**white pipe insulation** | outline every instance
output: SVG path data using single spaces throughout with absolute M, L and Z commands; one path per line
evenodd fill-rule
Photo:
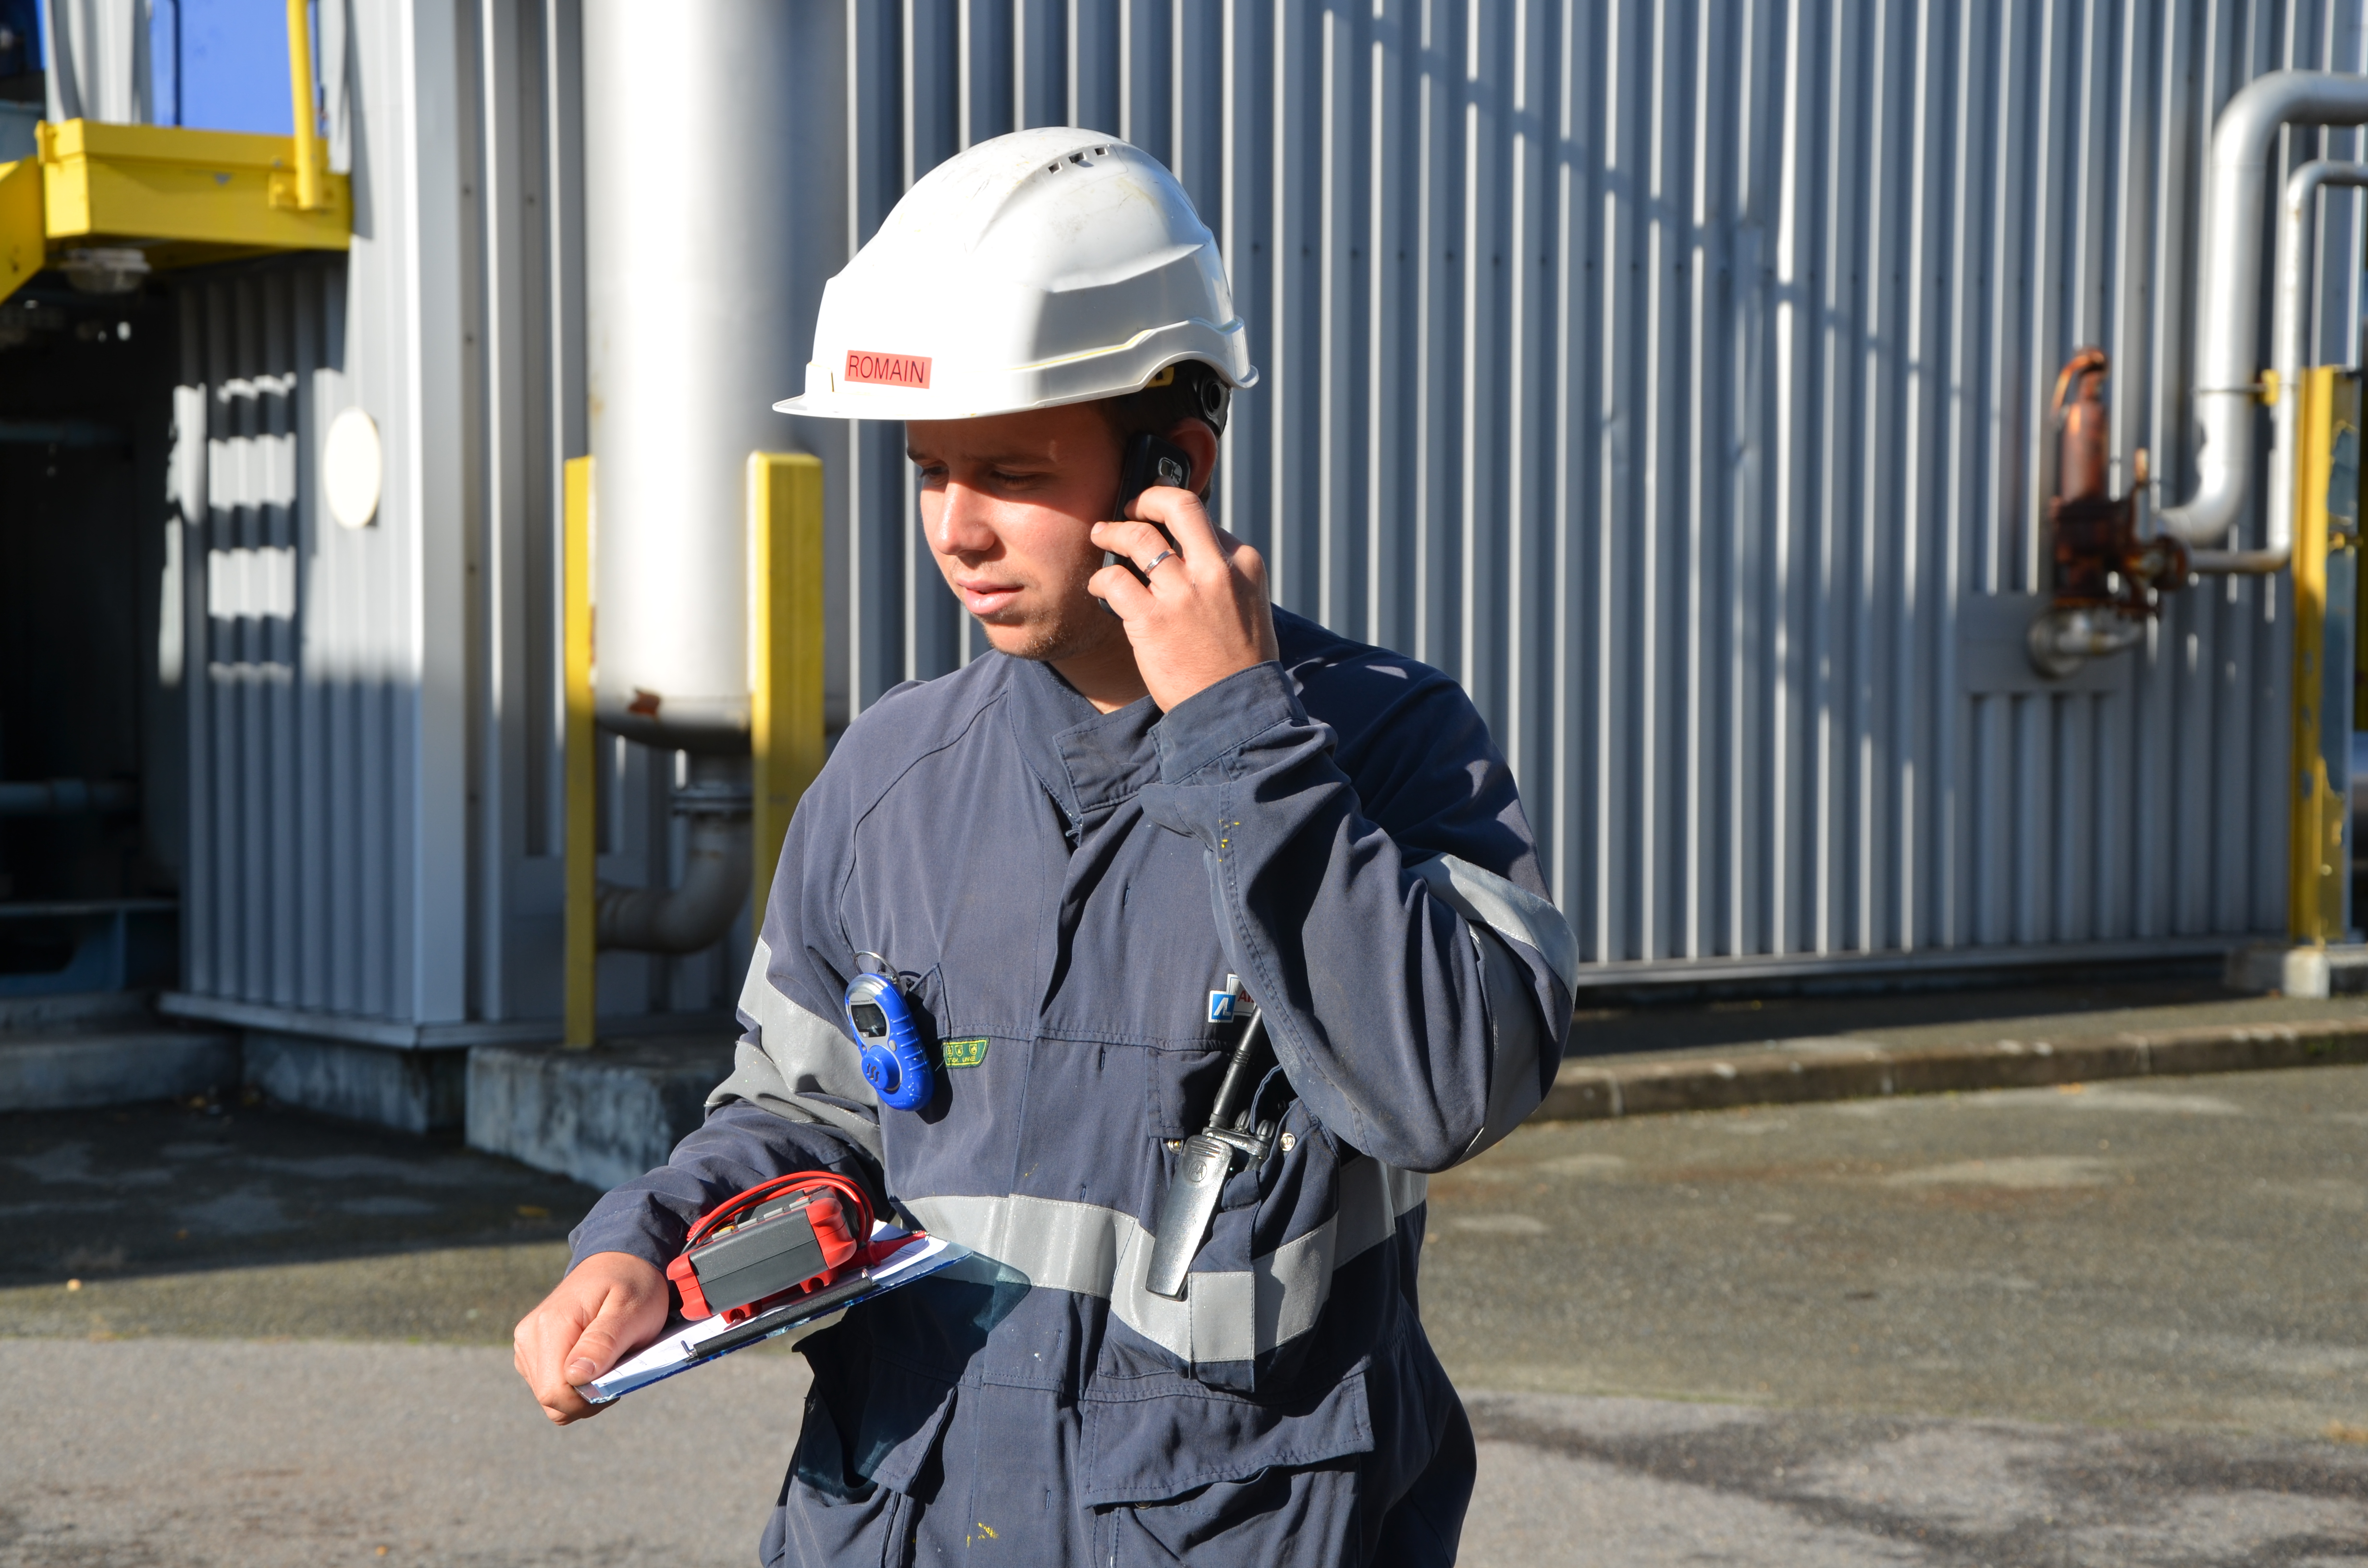
M 801 381 L 814 317 L 792 278 L 807 168 L 821 151 L 800 134 L 802 6 L 777 0 L 706 0 L 677 6 L 586 0 L 582 8 L 587 411 L 593 487 L 596 715 L 600 725 L 647 745 L 744 755 L 748 746 L 746 472 L 749 454 L 787 445 L 791 424 L 770 406 Z
M 690 753 L 691 787 L 674 792 L 673 814 L 686 820 L 687 858 L 679 885 L 600 886 L 596 896 L 598 947 L 687 954 L 721 940 L 747 897 L 750 850 L 747 477 L 749 453 L 788 446 L 791 425 L 770 408 L 802 377 L 812 318 L 812 290 L 799 288 L 817 145 L 802 122 L 814 48 L 813 7 L 770 0 L 705 0 L 679 7 L 583 0 L 582 17 L 587 426 L 592 457 L 596 716 L 601 726 L 646 745 Z
M 2287 124 L 2354 125 L 2368 123 L 2368 75 L 2283 70 L 2258 77 L 2230 99 L 2215 123 L 2203 202 L 2202 262 L 2198 284 L 2196 412 L 2203 432 L 2198 488 L 2187 502 L 2157 513 L 2160 529 L 2191 545 L 2209 546 L 2222 541 L 2237 520 L 2248 487 L 2252 446 L 2250 409 L 2259 393 L 2255 321 L 2260 290 L 2260 231 L 2269 154 L 2279 131 Z M 2197 562 L 2198 570 L 2242 570 L 2241 566 L 2206 564 L 2262 553 L 2212 551 Z M 2282 432 L 2289 431 L 2294 387 L 2282 374 L 2278 390 Z M 2288 520 L 2272 503 L 2271 551 L 2278 551 L 2291 532 Z

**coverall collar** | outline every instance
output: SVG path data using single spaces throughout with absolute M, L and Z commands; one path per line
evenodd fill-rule
M 1067 819 L 1073 840 L 1114 808 L 1158 779 L 1161 767 L 1154 733 L 1161 713 L 1149 696 L 1104 715 L 1044 662 L 1017 658 L 1008 706 L 1016 741 L 1039 780 Z

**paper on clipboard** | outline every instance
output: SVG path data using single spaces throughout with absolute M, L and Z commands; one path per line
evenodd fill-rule
M 576 1391 L 594 1404 L 602 1404 L 741 1348 L 810 1325 L 892 1290 L 939 1271 L 971 1256 L 970 1248 L 926 1234 L 883 1226 L 874 1232 L 870 1250 L 883 1259 L 839 1285 L 766 1312 L 734 1325 L 720 1316 L 676 1325 L 655 1342 Z

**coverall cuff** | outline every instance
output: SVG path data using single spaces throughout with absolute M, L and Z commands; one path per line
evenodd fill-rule
M 653 1205 L 605 1200 L 596 1206 L 570 1235 L 569 1272 L 592 1255 L 612 1251 L 636 1256 L 663 1270 L 681 1250 L 681 1239 L 687 1229 L 677 1217 Z
M 1166 713 L 1152 732 L 1160 756 L 1162 783 L 1181 784 L 1219 758 L 1237 750 L 1276 726 L 1309 722 L 1288 674 L 1278 661 L 1269 661 L 1231 676 L 1201 691 Z

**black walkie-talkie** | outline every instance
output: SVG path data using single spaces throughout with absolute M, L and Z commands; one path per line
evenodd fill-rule
M 1111 514 L 1112 519 L 1126 519 L 1129 506 L 1147 488 L 1165 486 L 1190 489 L 1193 479 L 1191 457 L 1181 449 L 1150 433 L 1139 433 L 1130 439 L 1125 451 L 1119 491 Z M 1139 582 L 1148 583 L 1147 575 L 1132 559 L 1105 551 L 1105 565 L 1123 562 Z M 1164 525 L 1155 524 L 1167 540 L 1169 550 L 1181 550 Z

